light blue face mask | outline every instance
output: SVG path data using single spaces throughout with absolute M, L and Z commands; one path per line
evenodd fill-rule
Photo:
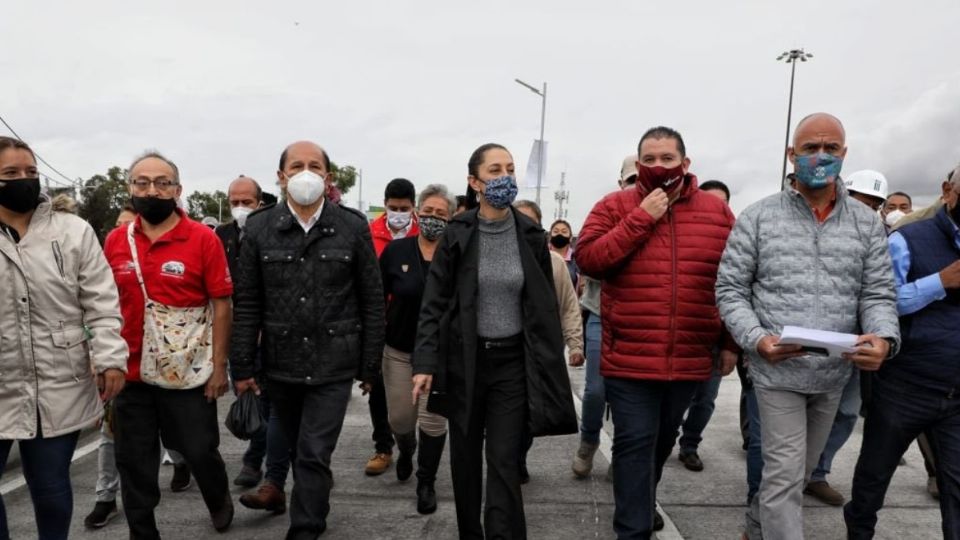
M 832 181 L 836 181 L 842 168 L 843 158 L 822 152 L 817 154 L 795 156 L 795 175 L 799 181 L 809 188 L 814 189 L 820 189 L 829 185 Z

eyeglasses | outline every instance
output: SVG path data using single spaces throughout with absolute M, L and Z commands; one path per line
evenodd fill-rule
M 151 185 L 158 191 L 164 192 L 170 189 L 174 186 L 178 185 L 178 182 L 163 178 L 151 180 L 143 178 L 139 178 L 130 181 L 130 184 L 138 191 L 147 191 Z

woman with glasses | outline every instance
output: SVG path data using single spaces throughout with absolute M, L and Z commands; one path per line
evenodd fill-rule
M 526 529 L 520 483 L 520 458 L 525 428 L 534 436 L 575 433 L 577 428 L 569 381 L 563 359 L 563 339 L 554 289 L 551 262 L 542 228 L 512 208 L 517 191 L 513 157 L 502 145 L 486 144 L 475 150 L 468 163 L 468 210 L 451 220 L 431 262 L 422 303 L 413 360 L 413 399 L 429 395 L 428 411 L 444 414 L 450 422 L 451 462 L 459 535 L 463 538 L 526 538 Z M 481 517 L 484 453 L 488 468 L 483 525 Z

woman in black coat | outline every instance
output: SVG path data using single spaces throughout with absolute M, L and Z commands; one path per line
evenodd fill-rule
M 414 399 L 429 393 L 428 409 L 447 417 L 450 423 L 451 465 L 460 538 L 489 538 L 527 538 L 520 484 L 519 459 L 525 429 L 535 436 L 576 433 L 577 425 L 563 354 L 563 341 L 552 277 L 552 269 L 543 228 L 511 208 L 517 192 L 513 158 L 503 146 L 488 143 L 475 151 L 468 164 L 468 202 L 474 207 L 452 219 L 431 264 L 422 304 L 413 359 Z M 488 474 L 483 526 L 481 516 L 484 433 Z

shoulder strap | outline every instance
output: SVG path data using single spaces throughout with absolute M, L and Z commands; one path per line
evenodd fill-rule
M 134 222 L 130 222 L 127 227 L 127 238 L 131 253 L 137 278 L 140 285 L 145 302 L 147 302 L 149 298 L 146 291 L 138 256 L 138 252 L 135 241 L 134 234 Z

